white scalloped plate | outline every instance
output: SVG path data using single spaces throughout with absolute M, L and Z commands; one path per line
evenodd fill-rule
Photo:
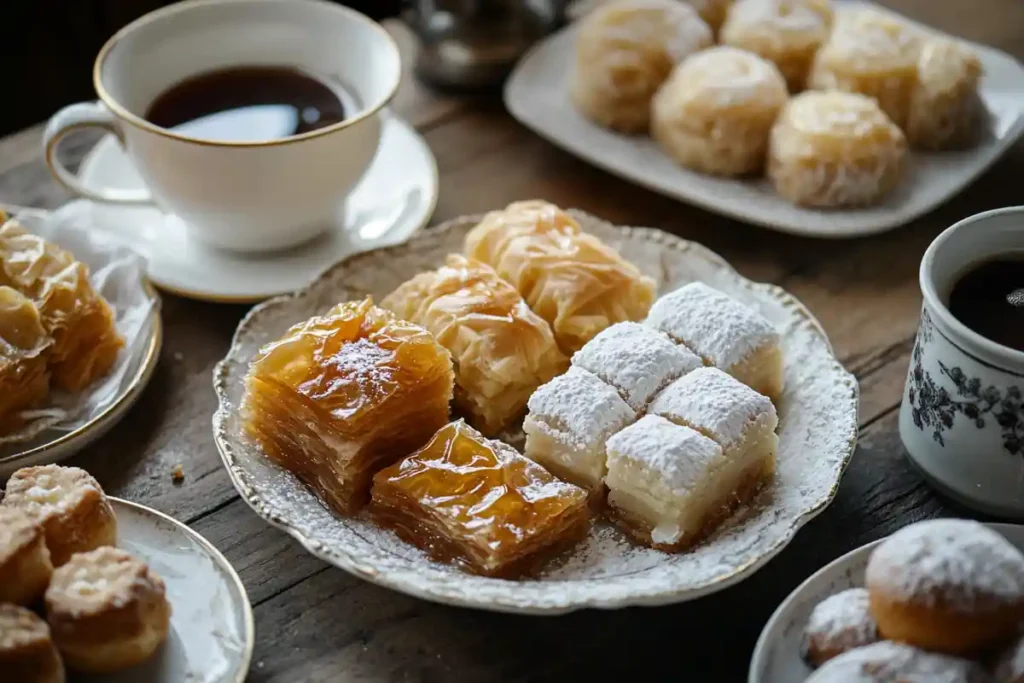
M 959 193 L 1011 147 L 1024 131 L 1024 67 L 1013 56 L 984 45 L 972 44 L 986 71 L 979 90 L 990 115 L 987 130 L 977 145 L 967 150 L 936 153 L 912 152 L 906 175 L 894 192 L 877 205 L 853 209 L 825 211 L 796 207 L 776 194 L 767 179 L 738 180 L 709 176 L 677 166 L 649 137 L 621 135 L 593 124 L 579 114 L 569 98 L 567 86 L 578 24 L 573 24 L 536 44 L 518 64 L 506 83 L 504 93 L 505 106 L 516 119 L 556 145 L 598 167 L 651 190 L 725 216 L 788 233 L 823 238 L 844 238 L 868 235 L 903 226 Z M 866 5 L 871 3 L 849 0 L 844 6 Z M 905 17 L 911 24 L 923 26 Z M 586 5 L 599 4 L 591 0 Z
M 843 590 L 864 585 L 864 576 L 871 552 L 883 539 L 878 539 L 849 552 L 821 568 L 793 591 L 779 606 L 764 627 L 755 647 L 748 675 L 748 683 L 799 683 L 811 675 L 812 669 L 802 660 L 801 651 L 803 631 L 812 610 L 820 601 Z M 986 525 L 1003 536 L 1018 549 L 1024 551 L 1024 525 L 988 523 Z
M 406 244 L 353 256 L 331 269 L 304 291 L 256 306 L 240 324 L 229 353 L 213 372 L 219 407 L 213 419 L 214 436 L 225 465 L 239 493 L 261 517 L 292 535 L 314 555 L 368 581 L 419 597 L 443 603 L 498 611 L 554 615 L 585 607 L 616 608 L 631 605 L 655 605 L 686 601 L 720 590 L 747 577 L 780 551 L 803 525 L 831 502 L 856 443 L 858 390 L 856 381 L 836 360 L 823 330 L 806 308 L 779 287 L 751 282 L 738 275 L 723 259 L 703 247 L 653 229 L 616 227 L 574 210 L 586 230 L 604 239 L 656 280 L 662 293 L 694 280 L 702 280 L 750 304 L 770 319 L 782 333 L 786 387 L 778 405 L 780 415 L 778 469 L 776 482 L 747 509 L 742 510 L 707 541 L 689 553 L 671 555 L 633 545 L 612 526 L 598 521 L 587 539 L 558 559 L 538 579 L 514 581 L 473 576 L 435 562 L 362 516 L 346 520 L 330 513 L 294 476 L 270 463 L 258 446 L 242 437 L 237 410 L 249 361 L 261 345 L 280 336 L 291 324 L 322 312 L 338 302 L 371 294 L 378 300 L 414 273 L 441 266 L 447 253 L 461 251 L 463 238 L 480 217 L 459 218 L 417 236 Z

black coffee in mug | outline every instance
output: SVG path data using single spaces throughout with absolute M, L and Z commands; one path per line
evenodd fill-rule
M 1013 349 L 1024 351 L 1024 254 L 1010 254 L 981 262 L 966 270 L 954 285 L 949 298 L 949 309 L 953 316 L 967 327 L 988 339 Z
M 344 106 L 338 91 L 310 75 L 294 68 L 271 66 L 240 66 L 207 72 L 179 82 L 161 94 L 150 106 L 145 118 L 153 124 L 191 137 L 219 141 L 269 141 L 309 132 L 340 122 L 345 118 Z

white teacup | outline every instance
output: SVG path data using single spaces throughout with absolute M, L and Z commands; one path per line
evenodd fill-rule
M 341 220 L 344 199 L 372 162 L 381 134 L 381 111 L 397 90 L 401 73 L 399 52 L 393 40 L 379 25 L 355 11 L 322 0 L 190 0 L 148 14 L 119 31 L 100 49 L 92 73 L 99 102 L 73 104 L 53 115 L 44 133 L 45 160 L 59 181 L 76 194 L 96 201 L 133 205 L 154 203 L 184 220 L 194 238 L 222 248 L 244 251 L 266 251 L 289 247 L 311 239 Z M 267 141 L 221 141 L 196 138 L 151 124 L 143 116 L 157 97 L 183 80 L 207 72 L 238 66 L 287 66 L 317 75 L 344 90 L 345 120 L 311 132 Z M 87 188 L 56 159 L 57 142 L 69 132 L 86 127 L 104 128 L 118 138 L 149 188 L 142 192 Z
M 950 292 L 960 277 L 974 265 L 994 257 L 1016 252 L 1024 255 L 1024 207 L 1012 207 L 982 213 L 960 221 L 940 234 L 925 252 L 920 268 L 920 284 L 924 300 L 921 324 L 913 351 L 899 419 L 899 432 L 910 458 L 931 482 L 953 498 L 975 509 L 1003 516 L 1024 517 L 1024 353 L 989 340 L 960 323 L 947 308 Z

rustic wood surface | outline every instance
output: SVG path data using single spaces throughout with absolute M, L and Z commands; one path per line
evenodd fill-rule
M 756 636 L 775 607 L 804 578 L 840 554 L 919 519 L 939 515 L 972 515 L 935 495 L 908 465 L 897 432 L 897 412 L 920 305 L 916 268 L 927 244 L 943 228 L 972 213 L 1019 202 L 1019 182 L 1024 173 L 1024 147 L 1019 145 L 961 195 L 922 219 L 885 235 L 838 243 L 782 235 L 710 214 L 629 185 L 562 152 L 518 125 L 492 99 L 448 97 L 428 90 L 408 76 L 395 103 L 396 110 L 415 124 L 437 156 L 442 192 L 433 222 L 501 206 L 515 199 L 541 197 L 624 224 L 654 226 L 700 242 L 723 255 L 746 277 L 779 284 L 801 299 L 820 318 L 842 360 L 861 380 L 861 434 L 857 451 L 833 505 L 807 526 L 781 555 L 740 585 L 695 602 L 670 607 L 581 613 L 555 618 L 514 617 L 437 606 L 372 586 L 312 558 L 290 538 L 266 525 L 239 499 L 222 467 L 211 436 L 210 418 L 215 408 L 210 372 L 228 348 L 233 329 L 247 307 L 200 303 L 168 295 L 164 297 L 165 343 L 157 372 L 140 402 L 114 431 L 73 461 L 94 473 L 109 492 L 153 506 L 190 524 L 222 550 L 243 577 L 256 614 L 256 649 L 249 681 L 517 681 L 608 680 L 649 675 L 651 680 L 743 681 Z M 892 0 L 887 4 L 938 28 L 1024 56 L 1024 4 L 1016 0 L 975 0 L 966 14 L 962 4 L 917 0 Z M 40 125 L 0 141 L 0 201 L 50 208 L 69 198 L 50 179 L 40 159 Z M 388 23 L 408 58 L 413 42 L 400 24 Z M 69 145 L 69 160 L 81 159 L 88 144 Z M 181 462 L 185 482 L 172 484 L 171 468 Z

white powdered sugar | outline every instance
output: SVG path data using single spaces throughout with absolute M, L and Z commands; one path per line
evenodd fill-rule
M 866 580 L 869 590 L 879 590 L 893 599 L 910 601 L 923 605 L 934 605 L 940 602 L 948 610 L 965 611 L 1024 603 L 1024 556 L 1001 535 L 977 522 L 967 520 L 940 519 L 920 522 L 904 528 L 892 535 L 874 550 L 867 566 Z
M 664 332 L 677 341 L 685 345 L 716 367 L 727 370 L 766 346 L 778 344 L 779 335 L 767 319 L 718 290 L 699 282 L 693 282 L 659 298 L 651 309 L 645 323 Z
M 809 617 L 804 636 L 804 647 L 805 651 L 810 647 L 819 650 L 843 651 L 875 642 L 879 639 L 877 624 L 870 612 L 869 592 L 863 588 L 852 588 L 840 592 L 825 599 L 814 608 Z
M 614 467 L 614 461 L 620 459 L 631 460 L 657 475 L 674 494 L 683 495 L 693 490 L 724 456 L 721 447 L 709 438 L 690 428 L 674 424 L 659 416 L 649 415 L 612 436 L 607 443 L 609 468 Z
M 572 446 L 583 449 L 602 441 L 636 419 L 636 414 L 622 399 L 616 390 L 591 373 L 577 366 L 573 366 L 564 374 L 556 377 L 536 390 L 528 401 L 529 415 L 541 424 L 556 432 L 561 439 L 569 441 Z
M 646 326 L 632 322 L 622 322 L 611 326 L 593 338 L 572 357 L 572 364 L 587 370 L 617 389 L 631 408 L 641 413 L 653 396 L 670 382 L 703 365 L 700 358 L 685 348 L 675 345 L 665 334 Z
M 807 679 L 804 683 L 982 683 L 988 679 L 984 671 L 978 664 L 962 659 L 936 654 L 888 641 L 883 641 L 847 652 L 827 662 Z
M 772 430 L 777 419 L 776 411 L 770 399 L 758 393 L 717 368 L 704 367 L 696 370 L 673 382 L 652 401 L 649 412 L 677 423 L 686 424 L 716 440 L 724 450 L 728 450 L 742 440 L 749 425 L 762 420 L 770 420 Z

